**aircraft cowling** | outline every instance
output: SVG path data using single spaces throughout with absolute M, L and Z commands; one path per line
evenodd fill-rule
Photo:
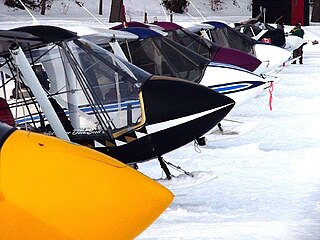
M 1 239 L 11 240 L 26 239 L 134 239 L 152 223 L 170 204 L 173 199 L 173 194 L 163 186 L 128 166 L 110 157 L 80 145 L 70 143 L 57 138 L 37 133 L 15 129 L 0 121 L 0 223 Z M 19 147 L 23 149 L 17 151 Z
M 160 76 L 153 76 L 150 80 L 145 83 L 142 89 L 143 99 L 145 107 L 146 117 L 146 124 L 148 125 L 166 121 L 183 117 L 201 112 L 220 107 L 227 104 L 232 104 L 233 100 L 221 94 L 212 93 L 212 91 L 206 87 L 186 80 Z M 156 107 L 159 111 L 150 111 Z
M 270 44 L 264 43 L 258 43 L 254 45 L 254 47 L 255 53 L 257 58 L 263 62 L 266 62 L 269 70 L 274 70 L 274 68 L 280 67 L 284 64 L 283 63 L 289 60 L 291 56 L 290 52 L 284 49 Z
M 134 163 L 146 161 L 161 156 L 186 144 L 200 137 L 217 125 L 229 112 L 233 107 L 235 103 L 232 99 L 228 97 L 201 85 L 184 80 L 167 77 L 156 77 L 154 76 L 142 86 L 142 92 L 145 115 L 145 123 L 141 130 L 135 129 L 136 132 L 144 132 L 145 135 L 127 144 L 111 148 L 98 148 L 96 149 L 114 157 L 125 163 Z

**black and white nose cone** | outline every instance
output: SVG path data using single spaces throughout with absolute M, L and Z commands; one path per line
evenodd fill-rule
M 235 102 L 230 98 L 204 86 L 187 81 L 174 78 L 160 77 L 153 77 L 142 86 L 142 94 L 145 123 L 141 129 L 135 129 L 136 133 L 137 139 L 125 145 L 118 146 L 116 151 L 112 149 L 108 149 L 108 153 L 126 163 L 140 162 L 157 157 L 176 149 L 190 142 L 203 135 L 210 130 L 224 118 L 234 106 Z
M 171 120 L 181 120 L 180 123 L 182 123 L 216 112 L 215 117 L 219 118 L 219 111 L 224 112 L 224 108 L 230 109 L 234 106 L 234 101 L 228 97 L 215 92 L 208 88 L 188 81 L 177 79 L 153 76 L 150 81 L 146 82 L 142 89 L 144 106 L 145 106 L 146 124 L 151 125 L 156 123 L 167 122 Z

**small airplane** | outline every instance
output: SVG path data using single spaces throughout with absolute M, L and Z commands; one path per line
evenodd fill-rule
M 206 39 L 175 23 L 167 22 L 163 22 L 157 21 L 153 23 L 149 24 L 145 24 L 138 22 L 133 21 L 131 22 L 127 22 L 125 26 L 122 24 L 112 27 L 111 29 L 116 30 L 120 30 L 126 28 L 139 27 L 146 28 L 150 28 L 158 32 L 163 31 L 167 33 L 167 37 L 174 41 L 203 56 L 210 59 L 214 62 L 229 64 L 240 67 L 258 74 L 263 73 L 264 69 L 263 65 L 261 61 L 255 57 L 242 51 L 236 50 L 237 49 L 226 48 Z
M 138 39 L 131 38 L 123 40 L 119 39 L 119 48 L 115 49 L 108 39 L 101 38 L 99 34 L 94 34 L 87 36 L 89 40 L 110 51 L 114 50 L 114 53 L 124 57 L 137 66 L 152 74 L 158 74 L 168 76 L 172 76 L 185 79 L 208 87 L 233 99 L 238 107 L 242 105 L 270 86 L 270 82 L 265 80 L 262 76 L 253 73 L 245 69 L 228 64 L 214 62 L 210 60 L 174 41 L 164 33 L 147 28 L 133 27 L 120 29 L 121 32 L 126 32 L 138 36 Z
M 293 34 L 286 33 L 281 29 L 277 29 L 269 24 L 260 23 L 259 21 L 254 23 L 241 23 L 235 24 L 234 30 L 235 29 L 244 34 L 258 41 L 265 42 L 281 47 L 289 51 L 292 51 L 307 43 L 307 41 L 297 36 L 291 35 Z
M 0 214 L 0 225 L 1 239 L 11 240 L 24 239 L 134 239 L 162 214 L 173 200 L 173 194 L 160 184 L 126 165 L 106 155 L 80 145 L 70 143 L 55 137 L 28 131 L 20 130 L 5 123 L 0 122 Z M 14 121 L 12 115 L 1 99 L 0 120 L 10 122 Z
M 214 21 L 210 21 L 188 27 L 189 30 L 198 34 L 198 35 L 202 35 L 214 42 L 228 48 L 232 48 L 240 50 L 250 54 L 256 57 L 262 62 L 266 63 L 266 66 L 269 72 L 271 72 L 278 68 L 283 66 L 284 63 L 290 61 L 291 57 L 291 53 L 283 48 L 275 46 L 270 44 L 257 41 L 244 34 L 241 33 L 222 22 Z
M 0 96 L 7 100 L 16 122 L 19 127 L 43 133 L 88 146 L 117 159 L 126 164 L 134 164 L 157 158 L 169 179 L 171 175 L 162 158 L 164 154 L 182 146 L 196 139 L 206 133 L 221 121 L 233 107 L 235 103 L 232 99 L 208 88 L 192 82 L 172 77 L 150 74 L 70 31 L 58 27 L 39 25 L 0 31 L 0 69 L 3 73 L 1 92 Z

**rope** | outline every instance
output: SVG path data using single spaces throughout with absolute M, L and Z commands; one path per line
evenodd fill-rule
M 168 162 L 163 159 L 163 162 L 167 165 L 176 170 L 185 174 L 189 176 L 193 177 L 195 176 L 191 173 L 183 169 L 179 166 L 175 165 L 170 162 Z M 173 177 L 175 177 L 174 175 Z

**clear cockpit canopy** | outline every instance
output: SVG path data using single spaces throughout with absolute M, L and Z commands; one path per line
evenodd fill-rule
M 223 28 L 207 29 L 205 31 L 212 41 L 222 46 L 222 47 L 238 49 L 239 50 L 250 54 L 254 54 L 254 51 L 253 47 L 255 43 L 255 41 L 249 37 L 227 27 Z
M 131 129 L 141 124 L 144 118 L 139 95 L 142 84 L 152 76 L 150 74 L 119 58 L 111 53 L 88 41 L 80 38 L 75 40 L 58 42 L 59 44 L 52 43 L 40 48 L 24 51 L 35 73 L 64 127 L 67 132 L 80 135 L 94 131 L 103 134 L 115 135 L 120 131 Z M 23 82 L 23 76 L 11 60 L 10 55 L 5 55 L 1 61 L 1 96 L 7 100 L 19 126 L 23 126 L 41 131 L 50 131 L 50 125 L 39 104 L 30 90 Z
M 128 42 L 122 42 L 121 46 L 126 56 L 137 66 L 147 71 L 152 74 L 181 78 L 182 79 L 187 79 L 194 82 L 200 82 L 206 68 L 210 60 L 192 51 L 168 38 L 160 36 L 156 36 L 141 40 Z
M 178 42 L 189 49 L 207 58 L 212 59 L 215 53 L 215 52 L 221 47 L 216 44 L 206 39 L 201 37 L 194 33 L 186 29 L 181 28 L 173 31 L 169 31 L 168 33 L 168 37 L 174 41 Z

